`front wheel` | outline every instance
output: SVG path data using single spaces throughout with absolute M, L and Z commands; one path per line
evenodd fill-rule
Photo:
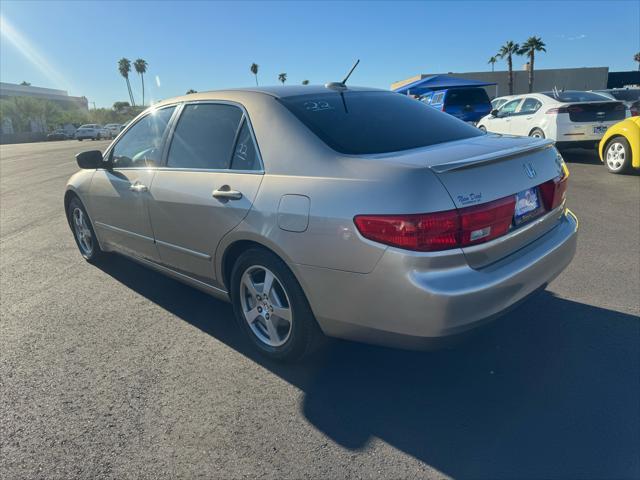
M 545 139 L 545 135 L 543 131 L 539 128 L 535 128 L 530 132 L 529 136 L 533 138 Z
M 481 126 L 476 127 L 480 130 L 485 133 L 487 132 L 487 130 L 485 126 L 483 125 L 479 125 Z
M 74 234 L 74 238 L 82 256 L 89 262 L 94 263 L 98 261 L 104 254 L 99 245 L 93 228 L 82 202 L 76 197 L 71 200 L 67 209 L 67 218 L 70 226 Z
M 245 332 L 254 346 L 263 354 L 275 360 L 289 361 L 296 360 L 311 352 L 322 337 L 322 333 L 317 324 L 303 291 L 295 277 L 283 261 L 274 254 L 266 250 L 255 248 L 246 251 L 239 257 L 234 266 L 231 277 L 231 296 L 236 317 L 241 329 Z
M 632 156 L 630 146 L 626 138 L 619 136 L 609 140 L 604 150 L 604 162 L 609 172 L 616 174 L 623 173 L 629 169 L 632 161 Z

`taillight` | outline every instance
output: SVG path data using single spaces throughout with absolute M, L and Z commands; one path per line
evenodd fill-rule
M 546 111 L 545 113 L 548 114 L 552 114 L 569 113 L 568 107 L 554 107 L 556 108 L 551 108 Z
M 546 210 L 550 211 L 556 208 L 562 204 L 566 197 L 566 192 L 568 183 L 569 171 L 566 164 L 562 163 L 562 174 L 544 183 L 539 186 L 540 191 Z
M 486 242 L 503 235 L 508 232 L 513 219 L 515 204 L 515 195 L 488 203 L 456 210 L 424 214 L 394 215 L 359 215 L 354 218 L 354 222 L 359 232 L 366 238 L 388 245 L 416 251 L 437 251 L 463 247 Z

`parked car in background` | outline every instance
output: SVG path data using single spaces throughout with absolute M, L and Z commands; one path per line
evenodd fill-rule
M 77 140 L 81 141 L 85 139 L 98 140 L 104 138 L 109 135 L 100 124 L 86 124 L 81 126 L 76 130 L 75 137 Z
M 638 116 L 640 115 L 640 89 L 636 88 L 630 88 L 626 89 L 618 89 L 596 90 L 594 91 L 611 99 L 621 101 L 624 103 L 627 111 L 627 117 Z
M 459 87 L 442 90 L 432 91 L 421 96 L 420 101 L 437 109 L 450 114 L 466 122 L 470 122 L 475 123 L 491 111 L 491 103 L 487 94 L 484 88 L 476 87 Z
M 48 141 L 52 141 L 67 140 L 71 138 L 65 130 L 61 129 L 56 129 L 47 135 L 47 139 Z
M 599 155 L 604 164 L 611 173 L 622 173 L 631 171 L 633 169 L 640 169 L 640 116 L 635 116 L 626 119 L 609 128 L 603 137 L 599 144 Z
M 491 104 L 492 110 L 496 110 L 500 108 L 506 102 L 514 96 L 501 96 L 503 97 L 498 97 L 491 100 Z
M 517 95 L 503 104 L 499 109 L 493 111 L 478 122 L 478 128 L 488 132 L 553 139 L 558 148 L 577 147 L 594 148 L 609 127 L 625 118 L 625 108 L 623 102 L 608 100 L 598 93 L 577 91 L 564 91 Z
M 163 101 L 144 112 L 103 152 L 93 150 L 76 156 L 80 169 L 67 183 L 63 206 L 81 254 L 87 261 L 97 261 L 108 251 L 118 252 L 232 303 L 239 326 L 259 352 L 276 359 L 293 360 L 308 352 L 322 334 L 395 346 L 419 348 L 479 326 L 550 282 L 569 264 L 576 250 L 577 220 L 564 206 L 569 171 L 550 140 L 490 135 L 408 97 L 387 91 L 330 84 L 323 86 L 266 87 L 197 93 Z
M 120 132 L 122 130 L 122 126 L 121 124 L 111 123 L 112 124 L 107 124 L 105 125 L 105 129 L 109 131 L 111 136 L 111 138 L 115 138 Z

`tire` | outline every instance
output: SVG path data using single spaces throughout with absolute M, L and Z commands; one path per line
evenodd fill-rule
M 267 249 L 253 248 L 242 253 L 233 266 L 231 277 L 231 297 L 235 315 L 241 329 L 245 332 L 256 349 L 265 356 L 277 361 L 295 361 L 311 353 L 321 342 L 323 335 L 314 317 L 305 295 L 294 275 L 281 259 Z M 267 274 L 273 275 L 272 286 L 266 298 L 262 295 Z
M 529 134 L 530 137 L 543 139 L 546 138 L 546 137 L 543 131 L 539 128 L 534 128 Z
M 603 151 L 603 161 L 609 172 L 615 174 L 624 173 L 631 169 L 632 159 L 632 153 L 628 141 L 623 136 L 617 136 L 608 141 Z
M 486 133 L 487 131 L 486 127 L 483 125 L 479 126 L 477 128 L 482 131 Z
M 76 139 L 80 142 L 81 142 L 84 140 L 81 138 Z
M 81 201 L 75 196 L 69 203 L 67 210 L 67 219 L 77 245 L 83 258 L 91 263 L 95 263 L 104 257 L 105 253 L 101 250 L 94 230 L 88 215 Z

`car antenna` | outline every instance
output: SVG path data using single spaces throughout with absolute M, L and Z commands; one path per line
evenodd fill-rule
M 347 89 L 346 84 L 347 81 L 361 60 L 357 59 L 356 61 L 345 77 L 341 82 L 330 82 L 324 85 L 327 89 L 328 88 L 336 90 L 345 90 Z

